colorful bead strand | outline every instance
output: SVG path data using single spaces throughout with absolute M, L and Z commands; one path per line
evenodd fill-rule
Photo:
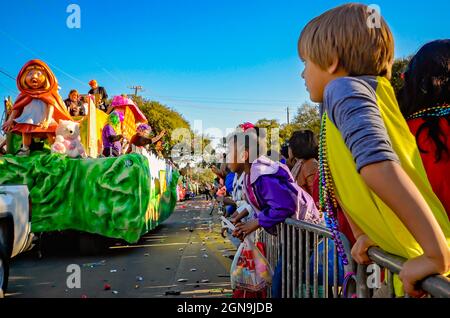
M 319 173 L 320 177 L 319 182 L 320 182 L 319 189 L 319 209 L 321 216 L 324 215 L 327 227 L 331 230 L 333 240 L 344 265 L 348 265 L 348 261 L 340 235 L 337 217 L 337 202 L 334 189 L 331 172 L 328 165 L 327 156 L 326 133 L 326 113 L 324 113 L 322 118 L 319 147 Z
M 420 118 L 442 117 L 449 116 L 450 114 L 450 106 L 445 104 L 444 105 L 430 108 L 424 109 L 420 111 L 416 112 L 408 117 L 407 120 L 410 120 Z

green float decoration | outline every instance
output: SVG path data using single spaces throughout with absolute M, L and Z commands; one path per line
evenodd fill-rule
M 27 184 L 29 189 L 32 203 L 32 231 L 36 233 L 53 231 L 74 230 L 98 234 L 106 237 L 123 239 L 130 243 L 136 243 L 142 235 L 153 229 L 170 216 L 175 207 L 177 198 L 176 189 L 179 173 L 163 162 L 136 154 L 125 155 L 115 158 L 83 159 L 71 159 L 61 155 L 44 152 L 34 152 L 28 157 L 19 157 L 8 155 L 0 157 L 0 184 Z M 152 163 L 158 163 L 159 175 L 153 171 Z M 160 191 L 156 191 L 156 183 L 160 184 Z

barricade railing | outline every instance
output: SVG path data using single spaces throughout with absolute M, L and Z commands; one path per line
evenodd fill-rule
M 377 247 L 370 248 L 368 252 L 370 259 L 378 266 L 377 271 L 378 275 L 374 276 L 376 284 L 369 285 L 367 266 L 358 265 L 352 260 L 350 243 L 344 234 L 340 234 L 348 261 L 348 265 L 343 265 L 333 241 L 331 231 L 322 226 L 292 219 L 287 219 L 284 223 L 277 226 L 277 235 L 272 235 L 260 230 L 257 236 L 259 241 L 265 244 L 267 258 L 274 271 L 281 259 L 282 276 L 281 283 L 281 298 L 323 298 L 356 297 L 360 298 L 381 297 L 395 297 L 394 288 L 394 275 L 400 273 L 405 259 L 385 252 Z M 421 282 L 422 289 L 428 293 L 429 297 L 450 298 L 450 279 L 439 274 L 428 278 Z M 384 271 L 386 275 L 383 284 L 381 284 L 380 273 Z M 343 284 L 350 274 L 353 279 L 349 284 Z M 267 296 L 272 297 L 270 289 Z
M 406 259 L 386 252 L 378 247 L 373 247 L 368 250 L 369 258 L 376 264 L 378 265 L 378 275 L 381 270 L 385 269 L 386 276 L 384 284 L 377 286 L 386 290 L 380 297 L 395 297 L 394 286 L 394 275 L 399 274 Z M 418 285 L 427 293 L 429 297 L 436 298 L 450 298 L 450 278 L 440 275 L 434 275 L 425 279 Z M 358 272 L 361 274 L 357 281 L 358 286 L 368 285 L 367 269 L 367 265 L 358 265 Z M 373 293 L 368 288 L 362 289 L 363 291 L 360 297 L 371 297 Z M 369 270 L 372 275 L 379 276 L 372 272 L 374 271 Z
M 277 226 L 277 236 L 271 235 L 263 231 L 259 232 L 259 240 L 266 245 L 266 257 L 274 270 L 281 258 L 282 271 L 281 298 L 338 298 L 342 293 L 342 284 L 344 277 L 344 272 L 354 272 L 354 264 L 351 260 L 350 245 L 346 237 L 341 234 L 345 252 L 349 261 L 348 265 L 343 266 L 339 260 L 339 255 L 332 239 L 332 233 L 327 228 L 320 226 L 288 218 L 284 223 Z

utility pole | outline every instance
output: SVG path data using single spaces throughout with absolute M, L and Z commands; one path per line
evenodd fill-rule
M 290 124 L 289 107 L 287 107 L 287 124 L 289 125 Z
M 144 91 L 143 87 L 139 85 L 135 86 L 132 86 L 128 88 L 131 89 L 135 91 L 134 94 L 134 96 L 137 96 L 139 90 L 140 91 Z

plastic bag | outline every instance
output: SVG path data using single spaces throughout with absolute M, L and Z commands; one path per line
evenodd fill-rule
M 256 246 L 251 238 L 252 237 L 247 237 L 240 245 L 232 263 L 230 272 L 231 282 L 231 288 L 246 291 L 257 292 L 265 289 L 271 285 L 272 281 L 273 272 L 269 263 L 260 250 Z M 225 226 L 233 230 L 234 230 L 234 226 L 227 220 L 224 217 L 222 220 Z
M 261 291 L 271 285 L 273 272 L 266 258 L 262 255 L 261 251 L 257 248 L 251 239 L 246 238 L 239 248 L 234 258 L 231 268 L 231 285 L 232 289 L 237 289 L 255 292 Z

